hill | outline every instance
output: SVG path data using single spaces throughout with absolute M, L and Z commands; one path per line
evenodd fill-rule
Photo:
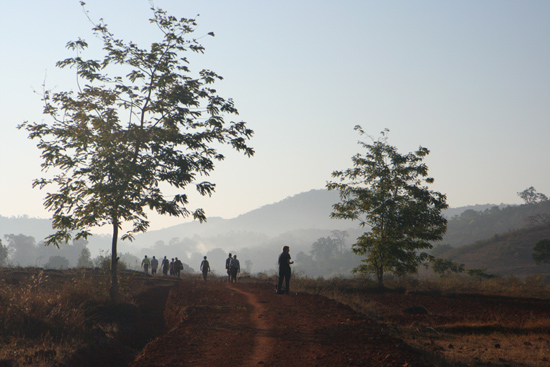
M 537 226 L 519 229 L 502 234 L 494 235 L 491 238 L 475 242 L 475 243 L 450 250 L 438 255 L 437 257 L 451 259 L 457 262 L 466 264 L 466 268 L 473 269 L 485 269 L 490 274 L 524 276 L 540 274 L 550 275 L 550 265 L 536 265 L 532 258 L 533 248 L 538 241 L 550 238 L 550 226 L 546 225 Z
M 471 244 L 477 241 L 490 238 L 496 234 L 501 234 L 523 228 L 530 223 L 535 225 L 537 219 L 550 218 L 550 201 L 544 201 L 539 203 L 509 206 L 502 205 L 485 206 L 485 210 L 476 210 L 484 207 L 471 208 L 464 210 L 460 214 L 456 214 L 449 220 L 447 231 L 442 243 L 457 247 Z

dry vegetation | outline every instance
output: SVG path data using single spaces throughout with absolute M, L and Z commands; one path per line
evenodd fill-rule
M 28 268 L 16 268 L 12 269 L 0 269 L 0 366 L 71 366 L 77 353 L 94 353 L 90 345 L 100 343 L 104 347 L 114 346 L 120 348 L 122 340 L 125 348 L 129 345 L 141 348 L 149 336 L 135 332 L 135 326 L 140 320 L 139 307 L 135 304 L 134 297 L 151 287 L 139 273 L 126 272 L 121 275 L 121 302 L 118 306 L 109 305 L 107 290 L 108 275 L 100 270 L 67 270 L 63 271 Z M 132 341 L 127 340 L 132 333 Z
M 550 288 L 536 276 L 522 280 L 515 278 L 498 278 L 477 280 L 463 275 L 440 279 L 415 278 L 388 280 L 386 289 L 381 291 L 368 279 L 334 279 L 330 280 L 299 278 L 292 279 L 293 291 L 320 294 L 349 305 L 354 309 L 378 321 L 390 333 L 418 349 L 436 366 L 550 366 Z M 77 355 L 84 359 L 100 347 L 103 355 L 111 348 L 128 351 L 119 361 L 111 359 L 109 365 L 126 365 L 139 350 L 161 330 L 153 330 L 144 335 L 142 322 L 147 315 L 139 301 L 140 297 L 149 297 L 163 285 L 172 285 L 173 281 L 166 279 L 152 279 L 135 272 L 123 272 L 121 278 L 121 305 L 109 306 L 107 292 L 108 276 L 100 270 L 43 271 L 39 269 L 0 269 L 0 366 L 68 366 L 79 365 Z M 242 281 L 265 281 L 275 283 L 275 277 L 252 278 L 243 276 Z M 408 313 L 403 311 L 411 307 L 422 307 L 427 313 Z M 162 311 L 156 310 L 160 318 L 162 324 Z
M 381 291 L 367 281 L 357 279 L 353 280 L 335 279 L 328 281 L 303 278 L 295 281 L 295 288 L 304 291 L 321 294 L 346 304 L 383 324 L 388 331 L 420 350 L 435 366 L 515 366 L 550 367 L 550 286 L 544 284 L 539 276 L 521 280 L 513 277 L 478 280 L 463 276 L 447 278 L 437 279 L 408 278 L 387 282 L 387 289 Z M 415 313 L 423 310 L 427 313 Z

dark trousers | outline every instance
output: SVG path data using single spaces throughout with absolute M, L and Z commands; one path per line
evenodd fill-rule
M 291 274 L 291 270 L 289 267 L 288 269 L 280 268 L 279 271 L 279 277 L 277 289 L 280 292 L 282 290 L 281 286 L 282 288 L 283 278 L 285 281 L 285 293 L 289 294 L 289 286 Z

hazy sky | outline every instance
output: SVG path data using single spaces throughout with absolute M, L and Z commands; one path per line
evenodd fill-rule
M 213 198 L 192 197 L 190 208 L 203 207 L 209 216 L 232 217 L 299 193 L 324 187 L 332 171 L 351 167 L 351 156 L 360 151 L 354 126 L 359 124 L 374 137 L 385 128 L 390 128 L 389 142 L 404 153 L 424 145 L 432 151 L 426 161 L 435 180 L 433 188 L 447 194 L 450 207 L 489 203 L 521 203 L 516 193 L 530 186 L 550 196 L 550 1 L 365 1 L 260 1 L 156 0 L 155 5 L 178 17 L 198 18 L 197 38 L 214 31 L 216 36 L 200 38 L 207 54 L 192 59 L 191 69 L 211 68 L 226 79 L 216 86 L 222 96 L 234 98 L 241 117 L 256 132 L 251 144 L 258 151 L 252 159 L 226 151 L 227 159 L 219 164 L 210 179 L 218 185 Z M 75 71 L 55 69 L 55 62 L 74 55 L 64 48 L 67 42 L 80 37 L 90 42 L 89 58 L 99 58 L 100 43 L 94 40 L 90 25 L 77 0 L 0 0 L 0 216 L 49 217 L 41 203 L 46 192 L 31 188 L 31 180 L 41 176 L 39 150 L 16 125 L 26 121 L 48 121 L 41 113 L 40 89 L 45 80 L 46 87 L 57 91 L 75 89 Z M 133 41 L 144 47 L 161 36 L 148 22 L 151 14 L 147 0 L 87 0 L 87 9 L 93 19 L 103 18 L 117 37 Z M 152 230 L 181 222 L 153 217 Z

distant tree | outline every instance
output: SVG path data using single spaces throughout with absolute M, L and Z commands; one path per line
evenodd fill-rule
M 2 240 L 0 238 L 0 266 L 4 267 L 7 263 L 8 253 L 8 248 L 2 244 Z
M 311 253 L 315 261 L 329 261 L 337 250 L 338 249 L 338 245 L 336 240 L 330 237 L 318 238 L 312 245 Z
M 89 249 L 85 247 L 81 251 L 80 257 L 78 259 L 77 267 L 80 268 L 91 268 L 94 266 L 92 261 L 91 258 L 91 254 Z
M 435 257 L 431 259 L 432 267 L 433 272 L 437 274 L 441 277 L 444 277 L 452 273 L 463 273 L 465 270 L 465 265 L 463 264 L 457 263 L 449 259 L 443 259 Z
M 68 269 L 69 267 L 69 260 L 64 257 L 60 256 L 51 256 L 48 261 L 44 266 L 47 269 Z
M 74 67 L 79 78 L 78 91 L 44 92 L 44 112 L 52 122 L 24 123 L 18 127 L 28 131 L 30 138 L 39 140 L 38 147 L 42 151 L 43 169 L 55 172 L 53 177 L 34 180 L 34 187 L 53 187 L 57 192 L 47 193 L 44 206 L 53 213 L 53 227 L 58 231 L 46 239 L 46 243 L 58 246 L 72 238 L 87 238 L 92 227 L 107 225 L 112 226 L 110 297 L 115 304 L 118 295 L 117 260 L 117 245 L 122 224 L 129 221 L 132 227 L 119 238 L 132 240 L 134 234 L 146 231 L 149 225 L 146 209 L 173 216 L 192 216 L 202 222 L 207 219 L 202 208 L 192 212 L 187 208 L 188 198 L 183 189 L 194 182 L 200 195 L 213 195 L 215 184 L 208 181 L 197 181 L 199 176 L 208 176 L 214 169 L 214 162 L 225 158 L 217 149 L 226 145 L 251 157 L 255 151 L 246 144 L 253 133 L 244 122 L 225 122 L 224 115 L 238 115 L 232 99 L 221 98 L 213 87 L 214 82 L 223 78 L 210 70 L 203 70 L 195 76 L 189 68 L 186 52 L 204 53 L 204 49 L 195 38 L 187 39 L 197 25 L 194 19 L 176 18 L 159 9 L 152 8 L 154 16 L 151 22 L 161 31 L 162 39 L 145 49 L 132 42 L 126 43 L 113 35 L 103 23 L 93 25 L 93 31 L 102 41 L 105 54 L 102 60 L 87 60 L 80 56 L 89 45 L 82 39 L 68 43 L 66 47 L 77 52 L 77 56 L 57 62 L 59 68 Z M 174 186 L 179 192 L 175 195 L 166 196 L 160 188 Z
M 421 250 L 433 248 L 429 241 L 441 240 L 446 230 L 447 221 L 441 212 L 448 207 L 445 195 L 428 189 L 427 184 L 433 183 L 434 179 L 428 176 L 428 166 L 421 161 L 430 153 L 427 148 L 421 147 L 415 152 L 400 154 L 395 147 L 387 143 L 387 128 L 378 140 L 371 139 L 373 143 L 358 142 L 367 151 L 364 155 L 358 154 L 352 157 L 353 167 L 344 171 L 335 171 L 331 175 L 340 181 L 327 183 L 328 190 L 339 190 L 341 202 L 334 205 L 331 218 L 359 220 L 361 227 L 370 226 L 371 230 L 360 236 L 352 247 L 354 253 L 365 257 L 362 264 L 352 270 L 356 273 L 374 273 L 380 286 L 383 286 L 384 273 L 388 271 L 398 275 L 416 272 L 419 265 L 428 259 L 429 255 Z M 362 135 L 365 134 L 359 125 L 354 128 Z
M 36 244 L 34 237 L 21 234 L 17 235 L 13 234 L 4 235 L 4 238 L 7 242 L 8 254 L 13 264 L 20 266 L 34 265 L 36 261 L 40 256 Z
M 524 200 L 525 204 L 532 204 L 540 202 L 549 200 L 547 196 L 541 193 L 537 193 L 535 188 L 532 186 L 522 191 L 517 193 L 520 198 Z
M 538 242 L 533 249 L 534 251 L 532 255 L 533 259 L 537 265 L 544 264 L 550 264 L 550 239 L 543 239 Z
M 343 253 L 343 250 L 345 246 L 345 238 L 348 237 L 348 231 L 334 230 L 332 231 L 331 232 L 331 236 L 335 238 L 340 248 L 340 252 Z

